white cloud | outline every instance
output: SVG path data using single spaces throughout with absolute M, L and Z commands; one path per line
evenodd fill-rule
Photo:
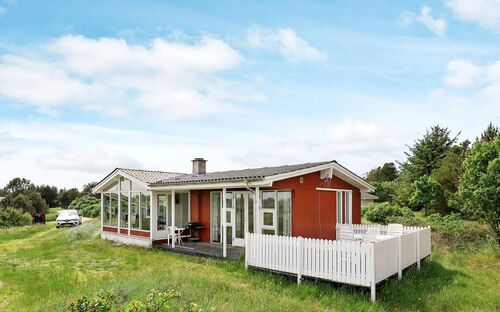
M 66 105 L 76 105 L 85 109 L 112 115 L 125 115 L 137 110 L 146 109 L 153 114 L 169 119 L 185 119 L 234 110 L 238 103 L 263 100 L 263 96 L 247 89 L 242 82 L 226 80 L 222 77 L 223 73 L 234 69 L 242 63 L 242 56 L 224 41 L 212 37 L 206 36 L 192 44 L 167 41 L 160 39 L 154 40 L 150 46 L 131 44 L 122 39 L 110 38 L 91 39 L 81 36 L 65 36 L 50 42 L 34 53 L 22 55 L 4 54 L 0 59 L 0 95 L 23 104 L 35 106 L 44 111 L 51 111 Z
M 449 62 L 447 68 L 447 74 L 444 80 L 444 84 L 454 87 L 465 87 L 472 86 L 477 80 L 482 73 L 481 67 L 474 64 L 471 61 L 462 59 L 456 59 Z
M 446 0 L 445 3 L 455 14 L 459 19 L 470 22 L 476 23 L 485 28 L 497 31 L 500 31 L 500 0 Z
M 447 72 L 443 80 L 444 86 L 431 92 L 429 96 L 431 103 L 442 104 L 446 104 L 457 109 L 465 114 L 481 113 L 485 116 L 494 120 L 500 116 L 500 60 L 490 64 L 476 64 L 470 60 L 462 59 L 456 59 L 449 62 L 447 68 Z
M 431 9 L 427 6 L 423 6 L 419 15 L 413 12 L 407 11 L 402 13 L 401 17 L 403 25 L 410 25 L 416 22 L 420 23 L 439 36 L 444 36 L 446 32 L 446 25 L 447 27 L 446 21 L 442 18 L 433 18 L 431 15 Z
M 246 42 L 250 47 L 258 49 L 277 49 L 282 56 L 287 59 L 293 61 L 324 61 L 327 57 L 325 53 L 313 47 L 305 40 L 297 35 L 293 29 L 289 28 L 280 28 L 275 30 L 269 29 L 264 29 L 257 27 L 252 27 L 247 32 Z

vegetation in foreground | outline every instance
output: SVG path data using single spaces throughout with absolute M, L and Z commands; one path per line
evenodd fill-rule
M 496 244 L 486 244 L 472 251 L 450 252 L 434 247 L 432 261 L 424 261 L 420 273 L 413 267 L 404 272 L 402 282 L 394 278 L 378 286 L 378 302 L 370 304 L 368 289 L 308 280 L 298 287 L 294 279 L 255 270 L 245 271 L 243 262 L 230 262 L 197 258 L 153 250 L 145 250 L 137 247 L 117 246 L 110 242 L 95 239 L 90 225 L 80 228 L 56 230 L 52 224 L 0 229 L 0 311 L 61 311 L 83 296 L 91 297 L 101 289 L 118 294 L 117 303 L 123 307 L 132 302 L 143 301 L 154 288 L 160 291 L 173 290 L 183 295 L 168 303 L 172 310 L 180 310 L 193 304 L 207 310 L 213 307 L 218 311 L 324 311 L 328 310 L 347 311 L 419 310 L 424 311 L 500 311 L 500 253 Z

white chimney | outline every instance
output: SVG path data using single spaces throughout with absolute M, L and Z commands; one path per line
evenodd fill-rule
M 196 175 L 206 174 L 206 162 L 208 161 L 203 158 L 196 158 L 192 160 L 192 173 Z

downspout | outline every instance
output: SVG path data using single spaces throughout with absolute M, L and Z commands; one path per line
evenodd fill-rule
M 255 194 L 255 191 L 251 189 L 248 185 L 248 180 L 244 180 L 245 186 L 245 188 Z

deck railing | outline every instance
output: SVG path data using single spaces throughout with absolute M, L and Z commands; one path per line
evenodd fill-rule
M 431 254 L 430 243 L 430 228 L 407 228 L 402 235 L 371 243 L 356 241 L 328 240 L 246 233 L 245 265 L 284 273 L 297 275 L 297 280 L 299 284 L 303 277 L 317 278 L 336 282 L 362 286 L 371 288 L 371 299 L 375 300 L 376 284 L 381 281 L 395 274 L 401 279 L 403 269 L 413 264 L 420 268 L 420 260 Z

